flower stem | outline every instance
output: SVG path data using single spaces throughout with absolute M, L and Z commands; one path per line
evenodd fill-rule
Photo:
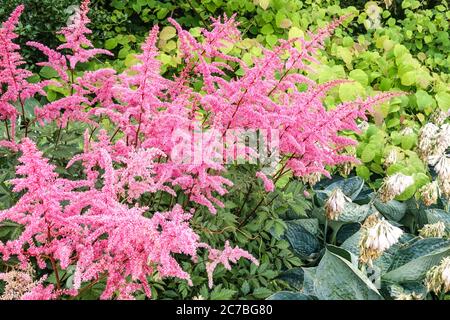
M 10 136 L 8 124 L 6 119 L 4 120 L 6 131 L 8 141 L 11 141 L 11 136 Z

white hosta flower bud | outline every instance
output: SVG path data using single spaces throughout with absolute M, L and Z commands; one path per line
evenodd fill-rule
M 424 297 L 421 295 L 414 292 L 410 293 L 401 293 L 395 296 L 395 300 L 423 300 Z
M 414 184 L 414 180 L 411 176 L 407 176 L 400 173 L 398 173 L 393 175 L 386 178 L 380 190 L 380 198 L 382 202 L 387 202 L 393 200 L 397 196 L 401 194 L 410 186 Z
M 409 135 L 410 135 L 414 134 L 414 130 L 410 127 L 407 127 L 403 128 L 400 132 L 400 134 L 404 136 Z
M 436 180 L 427 184 L 420 189 L 419 192 L 421 195 L 423 201 L 426 206 L 429 206 L 433 204 L 436 204 L 438 199 L 439 193 L 439 186 Z
M 448 158 L 445 154 L 441 156 L 436 158 L 434 165 L 434 169 L 438 175 L 441 180 L 446 180 L 450 179 L 450 158 Z
M 435 124 L 439 126 L 441 126 L 449 116 L 448 112 L 446 112 L 440 109 L 438 109 L 432 114 L 431 119 L 431 121 Z
M 369 127 L 369 123 L 367 121 L 363 121 L 358 124 L 358 128 L 362 131 L 366 131 Z
M 348 176 L 352 171 L 355 166 L 356 165 L 352 162 L 344 162 L 339 168 L 339 173 L 344 176 Z
M 390 248 L 393 244 L 397 243 L 403 232 L 400 228 L 394 226 L 383 218 L 379 219 L 378 213 L 375 213 L 367 218 L 362 227 L 363 231 L 359 246 L 360 246 L 360 261 L 363 263 L 367 263 L 372 264 L 372 260 L 377 258 L 386 250 Z
M 394 149 L 392 149 L 387 156 L 384 162 L 384 164 L 387 168 L 388 167 L 394 164 L 398 161 L 398 152 Z
M 450 291 L 450 257 L 445 257 L 439 265 L 435 266 L 427 272 L 426 276 L 425 281 L 428 291 L 432 291 L 438 294 L 441 292 L 446 292 Z
M 450 179 L 444 179 L 439 178 L 438 180 L 439 184 L 439 189 L 443 195 L 447 198 L 450 198 Z
M 446 124 L 442 125 L 438 134 L 437 134 L 435 147 L 434 150 L 434 154 L 439 155 L 445 153 L 448 148 L 449 148 L 450 144 L 450 126 L 449 124 Z
M 419 133 L 418 146 L 419 152 L 422 158 L 422 159 L 426 159 L 430 156 L 432 151 L 434 147 L 436 138 L 439 131 L 439 127 L 432 123 L 426 123 L 421 129 Z
M 440 221 L 439 222 L 432 224 L 426 224 L 419 232 L 420 236 L 425 237 L 423 238 L 433 237 L 437 237 L 441 238 L 445 236 L 446 234 L 446 228 L 444 223 Z
M 351 202 L 351 199 L 346 196 L 339 187 L 333 190 L 333 191 L 328 199 L 325 204 L 325 208 L 326 214 L 328 219 L 333 220 L 337 220 L 340 214 L 344 209 L 346 203 Z
M 321 180 L 321 173 L 319 173 L 315 172 L 317 173 L 312 173 L 302 177 L 302 179 L 303 183 L 307 183 L 311 186 L 313 186 Z
M 398 241 L 403 232 L 400 228 L 394 226 L 385 220 L 380 220 L 380 222 L 372 228 L 368 230 L 368 236 L 366 242 L 366 247 L 368 247 L 382 252 L 386 250 Z

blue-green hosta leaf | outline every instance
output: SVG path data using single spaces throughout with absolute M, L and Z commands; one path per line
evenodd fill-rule
M 290 221 L 298 224 L 305 228 L 306 230 L 315 236 L 317 236 L 319 233 L 319 223 L 318 219 L 314 218 L 309 218 L 311 219 L 298 219 Z
M 422 280 L 419 282 L 411 282 L 405 283 L 401 285 L 396 283 L 387 285 L 387 291 L 390 293 L 391 297 L 398 297 L 399 295 L 406 294 L 406 295 L 413 294 L 424 297 L 427 293 L 427 289 Z
M 360 205 L 369 203 L 371 200 L 374 192 L 373 191 L 373 190 L 365 185 L 364 185 L 357 197 L 352 201 Z
M 403 202 L 400 202 L 396 200 L 393 200 L 386 203 L 381 202 L 379 199 L 375 199 L 374 204 L 374 205 L 379 212 L 384 215 L 387 219 L 395 221 L 400 221 L 404 216 L 406 212 L 407 208 L 407 204 Z
M 428 223 L 433 224 L 433 223 L 442 222 L 445 224 L 447 232 L 448 231 L 450 231 L 450 213 L 440 209 L 427 209 L 429 210 L 425 210 L 428 222 Z
M 359 244 L 361 237 L 362 232 L 359 230 L 347 239 L 340 247 L 350 252 L 354 255 L 359 258 L 360 253 L 359 250 Z
M 351 178 L 339 180 L 330 184 L 323 190 L 318 190 L 316 195 L 319 203 L 319 205 L 323 205 L 326 200 L 333 190 L 337 188 L 340 188 L 344 194 L 353 200 L 358 196 L 362 189 L 364 185 L 364 180 L 357 176 Z
M 336 235 L 336 244 L 342 244 L 350 237 L 357 232 L 361 228 L 361 224 L 359 223 L 347 223 L 349 224 L 344 224 L 339 230 Z
M 305 228 L 300 224 L 294 221 L 286 221 L 287 228 L 284 234 L 284 237 L 290 244 L 294 253 L 298 255 L 301 258 L 307 259 L 308 258 L 313 258 L 317 255 L 321 248 L 321 244 L 317 238 Z
M 344 222 L 361 222 L 365 220 L 373 211 L 373 209 L 368 205 L 360 205 L 351 202 L 347 203 L 346 203 L 343 211 L 339 216 L 337 220 L 337 221 Z
M 307 268 L 302 268 L 304 273 L 304 277 L 303 284 L 302 292 L 307 295 L 315 295 L 315 291 L 314 284 L 316 276 L 317 267 L 311 267 Z
M 352 264 L 343 258 L 326 250 L 325 254 L 317 268 L 314 286 L 316 295 L 319 299 L 330 300 L 379 300 L 383 299 L 374 285 L 365 275 Z
M 417 199 L 412 198 L 405 202 L 407 205 L 407 211 L 412 214 L 413 214 L 418 223 L 418 227 L 422 228 L 421 227 L 425 224 L 428 223 L 427 215 L 426 213 L 427 207 L 420 201 L 415 200 Z
M 416 259 L 431 253 L 437 250 L 441 249 L 445 249 L 450 247 L 450 241 L 440 238 L 433 238 L 417 239 L 416 239 L 404 244 L 397 252 L 393 260 L 393 264 L 391 265 L 390 270 L 391 271 L 400 267 Z
M 292 287 L 298 290 L 299 290 L 303 287 L 304 277 L 304 269 L 302 268 L 292 268 L 282 273 L 277 277 L 280 279 L 284 281 L 290 285 Z
M 381 273 L 382 274 L 386 273 L 391 267 L 391 266 L 394 260 L 395 262 L 396 255 L 399 249 L 405 246 L 405 244 L 409 242 L 414 239 L 414 236 L 410 234 L 404 233 L 397 242 L 384 252 L 383 253 L 379 258 L 374 261 L 374 265 L 379 268 L 379 269 Z
M 281 291 L 280 291 L 268 297 L 266 300 L 314 300 L 314 298 L 312 297 L 299 292 Z
M 399 250 L 393 258 L 393 262 L 390 268 L 390 271 L 383 276 L 384 280 L 402 283 L 405 282 L 418 281 L 422 279 L 430 268 L 440 263 L 443 258 L 450 255 L 450 241 L 439 238 L 428 238 L 416 241 L 407 247 Z
M 340 247 L 331 245 L 327 245 L 326 247 L 330 252 L 339 256 L 350 262 L 356 267 L 358 267 L 358 257 L 349 251 L 346 250 Z

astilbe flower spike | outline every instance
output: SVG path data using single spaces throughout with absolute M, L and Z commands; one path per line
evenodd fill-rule
M 67 56 L 71 69 L 75 69 L 75 66 L 80 62 L 87 62 L 89 59 L 98 54 L 102 54 L 113 55 L 107 50 L 94 48 L 90 40 L 85 36 L 93 32 L 86 25 L 91 21 L 88 17 L 89 7 L 90 0 L 83 0 L 81 3 L 80 8 L 71 24 L 61 29 L 60 34 L 64 35 L 66 42 L 67 43 L 60 45 L 57 50 L 68 49 L 72 50 L 72 54 Z M 92 48 L 93 49 L 87 49 L 84 47 Z

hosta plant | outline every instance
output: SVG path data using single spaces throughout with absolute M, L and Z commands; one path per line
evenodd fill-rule
M 197 265 L 202 265 L 210 288 L 214 286 L 214 271 L 221 265 L 228 270 L 239 261 L 239 267 L 248 268 L 239 258 L 245 258 L 257 266 L 259 262 L 255 254 L 236 246 L 237 235 L 215 246 L 208 243 L 202 216 L 220 215 L 224 210 L 231 210 L 240 227 L 251 222 L 263 207 L 267 208 L 276 198 L 269 199 L 264 195 L 288 187 L 289 179 L 310 181 L 321 175 L 329 175 L 328 168 L 355 160 L 343 150 L 356 142 L 339 134 L 343 131 L 358 130 L 356 121 L 376 104 L 389 99 L 399 93 L 386 93 L 363 100 L 347 101 L 328 111 L 321 102 L 329 90 L 346 82 L 342 79 L 318 84 L 302 74 L 316 62 L 313 55 L 346 15 L 308 37 L 281 41 L 271 49 L 262 48 L 263 55 L 250 66 L 241 59 L 224 53 L 223 48 L 241 39 L 234 17 L 213 19 L 210 29 L 202 29 L 202 41 L 197 40 L 174 20 L 169 20 L 177 32 L 184 68 L 163 78 L 157 49 L 158 27 L 153 27 L 136 58 L 136 63 L 120 73 L 110 68 L 82 71 L 81 65 L 99 54 L 112 55 L 108 50 L 94 48 L 89 38 L 88 0 L 85 0 L 69 25 L 58 32 L 66 41 L 55 49 L 31 40 L 26 45 L 39 49 L 49 59 L 40 63 L 53 78 L 40 82 L 24 66 L 14 30 L 25 7 L 18 6 L 0 28 L 0 119 L 3 124 L 1 146 L 2 166 L 16 172 L 6 171 L 2 185 L 6 206 L 0 213 L 2 228 L 14 229 L 0 241 L 0 255 L 2 262 L 3 298 L 35 299 L 75 298 L 102 282 L 100 298 L 132 299 L 144 295 L 151 298 L 153 289 L 167 279 L 177 279 L 192 287 L 196 278 L 186 271 Z M 227 195 L 244 170 L 239 167 L 241 158 L 250 159 L 259 152 L 256 147 L 244 145 L 238 155 L 235 150 L 243 145 L 238 136 L 242 130 L 269 134 L 262 143 L 272 146 L 270 152 L 280 155 L 268 171 L 263 160 L 250 164 L 258 194 L 248 188 L 233 208 L 227 208 Z M 191 143 L 190 137 L 202 134 L 200 157 L 190 157 L 197 140 Z M 261 194 L 254 206 L 249 208 L 249 199 Z M 240 76 L 233 73 L 238 67 L 243 71 Z M 231 140 L 220 143 L 222 138 L 230 136 Z
M 391 299 L 402 300 L 445 299 L 450 285 L 448 260 L 450 255 L 450 241 L 448 240 L 450 228 L 450 216 L 447 199 L 441 197 L 432 205 L 428 207 L 424 202 L 411 199 L 405 202 L 401 202 L 386 196 L 386 190 L 395 190 L 398 195 L 407 185 L 409 179 L 397 177 L 396 181 L 385 181 L 390 185 L 376 191 L 368 187 L 361 178 L 354 176 L 347 179 L 340 177 L 318 183 L 314 188 L 313 206 L 302 216 L 284 220 L 288 227 L 281 237 L 288 241 L 290 248 L 305 262 L 303 267 L 291 268 L 280 274 L 279 278 L 290 285 L 291 290 L 280 291 L 268 299 L 329 299 L 338 300 Z

